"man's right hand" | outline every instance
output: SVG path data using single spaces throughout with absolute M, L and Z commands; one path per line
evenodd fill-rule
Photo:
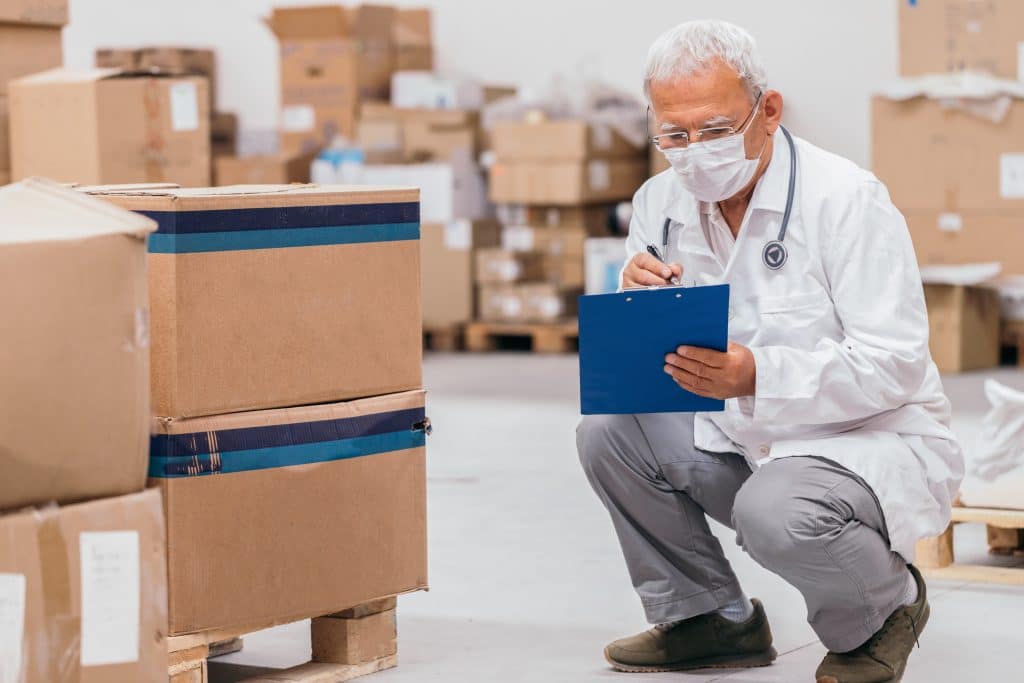
M 624 270 L 622 278 L 623 289 L 669 285 L 673 276 L 681 280 L 682 274 L 682 267 L 679 263 L 665 264 L 649 253 L 642 252 L 635 255 Z

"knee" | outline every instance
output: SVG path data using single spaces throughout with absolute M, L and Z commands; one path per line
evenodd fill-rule
M 622 445 L 629 437 L 631 427 L 636 427 L 632 416 L 624 415 L 588 415 L 583 418 L 577 428 L 576 437 L 578 455 L 582 466 L 587 475 L 592 477 L 607 469 L 609 464 L 621 459 Z
M 770 566 L 791 562 L 796 557 L 803 556 L 810 544 L 817 542 L 816 513 L 815 506 L 805 499 L 792 496 L 790 491 L 773 478 L 761 477 L 759 471 L 748 480 L 736 495 L 733 511 L 733 522 L 737 535 L 737 543 L 761 565 Z

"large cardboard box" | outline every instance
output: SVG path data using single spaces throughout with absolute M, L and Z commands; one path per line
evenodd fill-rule
M 905 216 L 919 262 L 923 265 L 954 265 L 985 262 L 999 262 L 1002 266 L 1002 273 L 1010 275 L 1024 275 L 1024 211 L 976 211 L 961 212 L 919 211 L 904 211 Z
M 301 183 L 309 183 L 311 164 L 315 157 L 314 153 L 288 155 L 279 153 L 270 155 L 257 155 L 245 157 L 227 156 L 220 156 L 214 159 L 214 181 L 216 185 L 255 185 Z
M 323 615 L 377 598 L 426 588 L 427 576 L 424 392 L 414 391 L 348 402 L 179 420 L 155 420 L 149 473 L 163 493 L 167 511 L 170 633 L 174 635 L 209 629 Z
M 545 276 L 543 254 L 536 252 L 519 252 L 498 248 L 485 248 L 477 251 L 476 258 L 476 282 L 480 284 L 498 284 L 522 282 L 541 279 Z
M 0 510 L 51 501 L 70 502 L 142 490 L 144 484 L 149 414 L 149 337 L 147 303 L 145 235 L 154 229 L 152 221 L 43 180 L 32 180 L 0 188 L 0 343 L 0 468 Z
M 164 522 L 159 491 L 150 491 L 59 508 L 51 507 L 0 517 L 0 603 L 4 615 L 3 668 L 4 680 L 20 683 L 156 683 L 167 680 L 167 573 Z
M 62 26 L 68 24 L 68 5 L 67 0 L 5 0 L 0 6 L 0 22 L 7 23 L 33 24 L 57 26 Z
M 917 76 L 931 73 L 966 70 L 986 71 L 1000 77 L 1012 79 L 1024 77 L 1024 4 L 1018 0 L 900 0 L 899 9 L 900 74 L 904 76 Z
M 99 69 L 76 71 L 57 69 L 15 80 L 10 87 L 10 114 L 13 177 L 17 179 L 37 175 L 63 182 L 91 184 L 141 182 L 171 182 L 186 186 L 210 185 L 210 120 L 206 78 L 191 76 L 172 77 L 128 76 L 117 70 Z
M 425 328 L 437 328 L 467 323 L 473 319 L 476 309 L 475 264 L 474 254 L 477 249 L 499 246 L 500 225 L 494 220 L 469 221 L 464 219 L 443 223 L 424 223 L 422 227 L 421 247 L 423 302 L 423 319 Z
M 0 4 L 0 95 L 6 94 L 8 81 L 22 76 L 62 65 L 62 43 L 61 30 L 68 20 L 67 0 L 6 0 Z
M 561 289 L 554 283 L 525 283 L 523 284 L 493 285 L 480 286 L 480 319 L 487 322 L 540 323 L 554 322 L 576 315 L 579 291 Z
M 479 117 L 477 112 L 464 110 L 399 109 L 384 103 L 369 101 L 362 104 L 356 139 L 360 147 L 366 152 L 368 160 L 395 158 L 406 162 L 447 161 L 464 157 L 475 160 L 479 145 Z
M 640 158 L 646 156 L 646 149 L 636 147 L 610 126 L 594 124 L 581 120 L 551 120 L 536 122 L 497 122 L 491 131 L 491 147 L 500 162 L 551 160 L 569 160 L 582 161 L 597 158 Z
M 209 82 L 211 110 L 216 108 L 217 76 L 215 51 L 211 49 L 190 47 L 156 45 L 137 48 L 97 48 L 95 55 L 95 66 L 103 68 L 116 68 L 128 71 L 138 70 L 176 75 L 189 74 L 205 76 Z
M 1000 301 L 998 293 L 995 289 L 957 285 L 925 283 L 924 289 L 929 319 L 929 344 L 932 357 L 941 372 L 949 373 L 988 368 L 998 365 L 1000 352 Z
M 403 391 L 421 387 L 421 326 L 418 192 L 412 188 L 301 186 L 237 186 L 210 189 L 94 190 L 109 201 L 152 217 L 159 227 L 148 243 L 153 337 L 153 414 L 166 417 L 185 417 L 336 401 Z
M 500 162 L 492 166 L 490 174 L 490 199 L 495 202 L 553 205 L 572 205 L 630 199 L 647 178 L 648 168 L 647 160 L 642 159 L 596 159 L 588 162 L 560 161 L 534 161 Z
M 873 100 L 872 160 L 875 173 L 887 186 L 894 202 L 901 210 L 984 211 L 1024 210 L 1024 100 L 1014 99 L 1004 120 L 998 124 L 953 108 L 944 107 L 941 102 L 923 97 L 898 102 L 876 96 Z
M 352 36 L 357 42 L 359 49 L 359 92 L 361 98 L 374 98 L 387 99 L 390 95 L 391 79 L 395 69 L 396 53 L 394 47 L 397 11 L 393 6 L 363 4 L 349 9 Z

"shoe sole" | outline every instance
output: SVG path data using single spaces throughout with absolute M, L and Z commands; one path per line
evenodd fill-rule
M 651 666 L 645 666 L 631 665 L 616 661 L 610 656 L 606 647 L 604 654 L 606 661 L 617 671 L 629 673 L 653 673 L 718 668 L 752 668 L 763 667 L 771 665 L 777 657 L 777 651 L 773 647 L 766 651 L 749 655 L 739 656 L 719 656 L 685 661 L 674 664 Z

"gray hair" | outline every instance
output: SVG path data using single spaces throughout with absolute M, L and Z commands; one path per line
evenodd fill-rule
M 644 92 L 649 100 L 651 83 L 675 80 L 706 68 L 717 59 L 730 66 L 738 73 L 753 99 L 767 88 L 766 71 L 754 39 L 746 30 L 734 24 L 719 20 L 695 20 L 680 24 L 659 36 L 649 48 L 645 67 Z

